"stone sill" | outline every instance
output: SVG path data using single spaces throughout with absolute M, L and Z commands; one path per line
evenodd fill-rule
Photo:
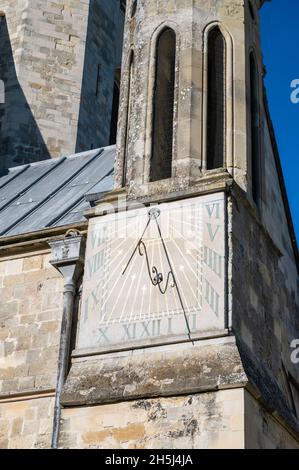
M 203 174 L 201 178 L 193 182 L 187 188 L 183 188 L 172 191 L 163 192 L 159 193 L 158 191 L 153 194 L 147 196 L 143 195 L 134 195 L 133 197 L 123 188 L 114 190 L 106 195 L 105 197 L 96 203 L 96 206 L 86 210 L 84 214 L 87 219 L 112 213 L 126 210 L 136 208 L 140 205 L 158 204 L 189 198 L 220 192 L 225 192 L 229 191 L 233 183 L 233 178 L 228 172 L 222 169 L 217 170 L 211 170 Z M 111 209 L 107 208 L 109 204 L 111 205 Z
M 234 336 L 200 342 L 194 345 L 190 343 L 185 348 L 180 345 L 154 352 L 144 350 L 132 355 L 122 355 L 110 357 L 102 356 L 83 358 L 74 361 L 64 387 L 61 398 L 61 404 L 66 407 L 114 403 L 131 400 L 169 396 L 185 395 L 229 388 L 242 387 L 247 384 L 247 377 L 244 371 Z
M 96 356 L 119 353 L 120 352 L 127 352 L 144 349 L 150 352 L 155 351 L 154 347 L 157 348 L 169 345 L 184 344 L 188 345 L 189 343 L 225 337 L 229 336 L 229 330 L 227 329 L 211 330 L 201 332 L 191 333 L 191 341 L 187 335 L 161 337 L 137 341 L 127 342 L 123 344 L 108 345 L 108 346 L 90 348 L 80 349 L 75 349 L 72 353 L 72 357 L 76 358 Z

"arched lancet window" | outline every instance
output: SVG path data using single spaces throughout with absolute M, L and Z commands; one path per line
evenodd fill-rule
M 208 36 L 208 75 L 207 86 L 208 84 L 207 99 L 207 169 L 214 169 L 224 167 L 225 141 L 225 81 L 226 59 L 226 51 L 225 40 L 219 28 L 215 27 L 210 32 Z
M 134 51 L 131 51 L 130 57 L 129 59 L 128 76 L 127 99 L 127 111 L 125 129 L 125 135 L 124 156 L 122 174 L 122 186 L 125 187 L 127 183 L 127 164 L 128 146 L 130 130 L 130 123 L 132 103 L 132 85 L 134 74 L 134 62 L 135 64 L 134 55 Z
M 251 1 L 252 0 L 249 0 L 248 4 L 249 6 L 249 10 L 251 18 L 254 21 L 256 21 L 255 12 L 253 5 Z
M 118 68 L 115 72 L 114 84 L 113 89 L 113 95 L 112 108 L 111 115 L 110 134 L 109 145 L 113 145 L 116 144 L 117 132 L 118 119 L 119 111 L 120 87 L 120 71 Z
M 258 79 L 258 70 L 255 58 L 253 52 L 250 55 L 250 95 L 251 117 L 251 161 L 252 183 L 252 196 L 254 201 L 258 203 L 260 192 L 260 124 L 259 102 Z
M 158 37 L 156 49 L 156 59 L 155 82 L 153 105 L 152 151 L 151 160 L 150 181 L 156 181 L 171 177 L 172 173 L 173 141 L 173 126 L 174 104 L 175 82 L 176 41 L 176 34 L 171 28 L 165 28 Z
M 132 6 L 131 9 L 131 19 L 134 18 L 135 15 L 137 10 L 137 0 L 133 0 Z

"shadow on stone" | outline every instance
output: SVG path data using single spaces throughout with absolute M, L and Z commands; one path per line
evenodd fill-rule
M 115 144 L 116 137 L 117 113 L 115 109 L 118 105 L 117 93 L 119 93 L 119 73 L 121 61 L 123 38 L 124 15 L 120 8 L 118 0 L 104 0 L 100 2 L 90 0 L 83 74 L 76 146 L 76 152 L 80 152 L 109 145 Z
M 47 148 L 18 79 L 11 44 L 9 33 L 5 16 L 0 17 L 0 42 L 1 46 L 0 63 L 0 79 L 4 82 L 5 92 L 5 103 L 0 103 L 0 170 L 15 166 L 34 162 L 51 158 Z M 37 90 L 37 93 L 41 91 Z

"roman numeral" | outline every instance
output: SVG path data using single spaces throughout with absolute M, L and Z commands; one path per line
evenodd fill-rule
M 161 320 L 149 320 L 151 321 L 143 322 L 141 324 L 142 330 L 141 337 L 148 337 L 159 336 L 161 333 Z
M 217 225 L 216 228 L 213 229 L 213 228 L 212 224 L 208 223 L 207 226 L 210 240 L 213 242 L 215 239 L 220 228 L 220 225 Z
M 136 338 L 136 323 L 129 325 L 123 325 L 124 332 L 124 336 L 123 339 L 126 340 L 135 340 Z
M 93 231 L 91 231 L 91 241 L 92 249 L 95 249 L 95 247 L 98 247 L 108 240 L 107 228 L 105 227 L 101 227 Z
M 86 322 L 88 318 L 89 308 L 89 298 L 86 298 L 88 299 L 84 302 L 83 313 L 83 323 L 85 323 Z
M 141 327 L 142 325 L 143 331 L 141 335 L 142 338 L 145 335 L 147 337 L 151 336 L 151 334 L 149 330 L 149 329 L 151 322 L 152 321 L 147 321 L 149 322 L 142 322 Z
M 103 264 L 104 251 L 102 250 L 90 259 L 87 262 L 87 266 L 88 276 L 90 277 L 98 271 Z
M 172 318 L 168 318 L 168 329 L 167 334 L 172 334 Z
M 205 246 L 204 249 L 204 262 L 221 278 L 222 278 L 222 256 L 221 256 L 215 251 Z
M 196 314 L 190 314 L 192 315 L 187 315 L 187 319 L 189 324 L 190 330 L 193 331 L 197 329 L 197 323 L 198 315 Z M 186 329 L 188 333 L 187 325 L 186 328 Z
M 207 204 L 206 207 L 210 220 L 211 218 L 220 219 L 220 203 L 215 203 L 211 204 Z
M 103 328 L 99 328 L 99 332 L 100 336 L 99 337 L 99 341 L 102 342 L 102 339 L 104 343 L 110 343 L 110 341 L 107 335 L 107 330 L 108 332 L 109 327 L 105 327 Z
M 219 316 L 219 305 L 220 297 L 219 295 L 210 283 L 206 280 L 205 281 L 205 299 L 217 317 Z

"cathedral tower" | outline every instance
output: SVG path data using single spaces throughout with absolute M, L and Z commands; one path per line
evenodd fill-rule
M 140 196 L 182 190 L 200 182 L 213 180 L 213 170 L 217 170 L 218 178 L 220 173 L 234 176 L 243 189 L 247 189 L 246 176 L 246 90 L 247 82 L 244 50 L 246 35 L 243 25 L 245 12 L 242 2 L 221 1 L 205 3 L 190 0 L 182 2 L 158 2 L 156 7 L 150 2 L 129 2 L 124 39 L 123 71 L 116 179 L 116 186 L 128 185 L 130 194 Z
M 70 0 L 63 2 L 32 0 L 0 0 L 0 37 L 1 46 L 0 69 L 0 78 L 5 84 L 5 103 L 0 104 L 0 168 L 4 168 L 74 153 L 115 143 L 114 139 L 117 101 L 122 44 L 124 14 L 122 2 L 118 0 L 90 0 L 86 1 Z
M 2 414 L 3 446 L 23 445 L 74 448 L 179 448 L 299 448 L 299 374 L 298 370 L 299 316 L 298 252 L 278 152 L 263 85 L 263 66 L 260 41 L 259 10 L 264 2 L 256 0 L 130 0 L 119 2 L 106 1 L 92 2 L 64 2 L 64 14 L 78 28 L 87 5 L 105 5 L 112 16 L 111 4 L 126 7 L 117 145 L 79 155 L 62 161 L 65 173 L 47 163 L 30 166 L 29 176 L 43 170 L 36 183 L 36 192 L 6 201 L 7 195 L 20 175 L 10 171 L 0 182 L 4 190 L 3 205 L 8 221 L 3 222 L 0 274 L 3 282 L 1 321 L 0 367 L 3 379 L 0 383 L 0 410 Z M 90 148 L 92 136 L 98 136 L 93 117 L 86 112 L 92 107 L 91 95 L 83 93 L 82 130 L 79 149 Z M 101 50 L 106 61 L 116 25 L 101 17 L 111 34 Z M 66 32 L 55 27 L 58 51 Z M 111 120 L 108 112 L 101 131 L 107 138 Z M 75 42 L 82 35 L 66 28 L 69 40 Z M 51 67 L 52 55 L 48 61 L 41 55 L 40 66 Z M 39 201 L 40 191 L 49 186 L 48 197 Z M 58 8 L 49 21 L 58 21 L 62 12 Z M 87 71 L 98 61 L 85 59 Z M 79 64 L 70 60 L 71 76 Z M 85 47 L 95 56 L 93 41 Z M 56 87 L 65 93 L 64 81 Z M 42 3 L 32 0 L 30 8 Z M 45 229 L 39 227 L 38 213 Z M 33 438 L 26 436 L 32 428 Z M 116 66 L 112 57 L 111 71 Z
M 291 342 L 299 335 L 298 312 L 298 254 L 273 131 L 263 87 L 263 66 L 260 47 L 259 16 L 260 1 L 220 0 L 132 0 L 127 2 L 114 191 L 101 200 L 87 213 L 89 224 L 81 312 L 72 365 L 61 397 L 63 432 L 71 446 L 122 447 L 204 447 L 298 447 L 298 371 L 292 358 Z M 78 405 L 87 407 L 79 414 L 87 427 L 91 412 L 104 427 L 100 432 L 79 432 L 74 409 Z

